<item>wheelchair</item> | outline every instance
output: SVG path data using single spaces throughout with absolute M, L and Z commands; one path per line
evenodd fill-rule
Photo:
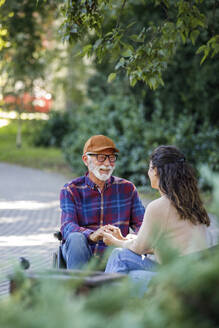
M 53 253 L 53 268 L 56 269 L 67 269 L 66 263 L 62 253 L 62 236 L 61 231 L 56 231 L 54 234 L 53 233 L 54 237 L 60 241 L 60 244 L 57 251 Z

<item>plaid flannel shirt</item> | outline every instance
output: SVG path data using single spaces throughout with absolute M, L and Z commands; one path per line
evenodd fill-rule
M 109 224 L 119 227 L 123 235 L 126 236 L 129 232 L 129 226 L 136 232 L 138 231 L 142 223 L 145 210 L 138 195 L 136 188 L 130 181 L 113 176 L 105 183 L 104 190 L 101 192 L 98 188 L 89 178 L 88 173 L 87 175 L 77 178 L 66 184 L 62 189 L 60 195 L 60 206 L 62 211 L 61 218 L 61 230 L 64 242 L 70 233 L 75 232 L 81 232 L 87 237 L 101 226 Z M 92 243 L 88 238 L 93 254 L 101 254 L 107 246 L 101 240 L 97 243 Z

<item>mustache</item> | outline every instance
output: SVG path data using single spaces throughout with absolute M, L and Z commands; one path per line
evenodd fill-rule
M 113 166 L 109 165 L 109 166 L 102 165 L 97 168 L 101 169 L 105 169 L 108 170 L 109 169 L 113 169 Z

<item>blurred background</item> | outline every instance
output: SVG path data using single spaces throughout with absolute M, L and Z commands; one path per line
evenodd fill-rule
M 147 168 L 149 155 L 154 148 L 162 144 L 172 144 L 180 148 L 195 168 L 204 200 L 209 209 L 215 213 L 219 181 L 218 175 L 219 167 L 219 157 L 218 153 L 219 139 L 218 127 L 219 119 L 219 95 L 218 91 L 219 79 L 219 66 L 218 55 L 208 59 L 200 66 L 201 57 L 196 54 L 197 47 L 207 42 L 212 34 L 218 33 L 219 25 L 219 10 L 214 1 L 208 1 L 203 9 L 209 23 L 207 28 L 199 34 L 195 46 L 191 40 L 178 46 L 176 53 L 163 74 L 164 85 L 152 90 L 144 82 L 138 82 L 131 87 L 125 71 L 121 71 L 110 84 L 108 77 L 113 70 L 115 64 L 110 52 L 104 56 L 100 63 L 95 56 L 85 57 L 77 55 L 83 47 L 83 41 L 67 42 L 69 35 L 63 32 L 64 1 L 29 1 L 23 0 L 15 1 L 0 1 L 0 69 L 1 73 L 0 88 L 0 161 L 62 173 L 69 178 L 83 174 L 85 169 L 81 161 L 83 144 L 92 134 L 106 134 L 115 141 L 120 152 L 116 175 L 129 179 L 136 184 L 141 192 L 152 195 L 147 177 Z M 120 18 L 124 25 L 137 20 L 139 30 L 153 20 L 158 25 L 163 19 L 163 12 L 149 2 L 147 12 L 142 1 L 131 1 L 132 9 L 128 11 Z M 111 31 L 117 12 L 105 13 L 105 32 Z M 88 37 L 92 44 L 97 46 L 98 36 L 91 33 Z

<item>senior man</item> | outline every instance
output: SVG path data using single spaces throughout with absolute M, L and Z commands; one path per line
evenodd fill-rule
M 106 136 L 102 135 L 95 135 L 88 139 L 84 146 L 82 160 L 89 170 L 86 174 L 73 180 L 62 188 L 60 195 L 60 204 L 62 212 L 61 219 L 61 231 L 63 238 L 62 252 L 68 269 L 73 269 L 80 268 L 90 260 L 93 255 L 102 255 L 107 246 L 103 242 L 103 232 L 110 229 L 114 234 L 118 238 L 122 239 L 128 235 L 130 226 L 136 233 L 141 225 L 145 210 L 138 195 L 136 188 L 130 181 L 120 178 L 112 176 L 116 163 L 119 151 L 112 140 Z

